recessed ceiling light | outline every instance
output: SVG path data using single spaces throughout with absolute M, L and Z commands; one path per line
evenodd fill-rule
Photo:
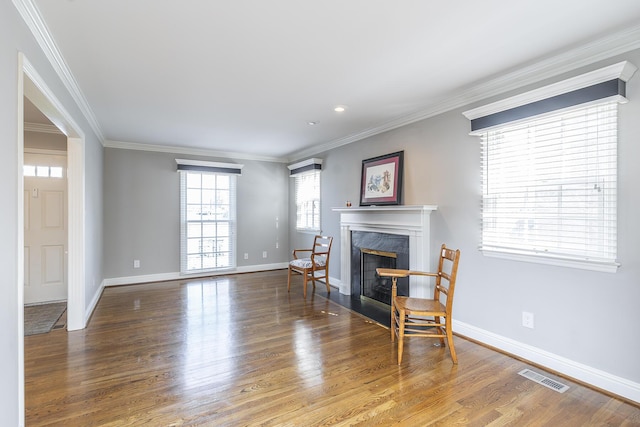
M 334 107 L 334 111 L 339 113 L 344 112 L 347 108 L 346 106 L 342 105 L 336 105 L 338 106 Z
M 317 121 L 310 121 L 306 123 L 309 125 L 312 126 L 319 124 L 319 122 Z

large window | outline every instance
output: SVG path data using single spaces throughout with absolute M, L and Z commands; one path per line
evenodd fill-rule
M 626 81 L 636 69 L 627 62 L 624 62 L 465 112 L 465 116 L 471 119 L 472 134 L 480 136 L 482 143 L 482 198 L 480 248 L 485 255 L 603 271 L 615 272 L 617 267 L 617 142 L 618 103 L 625 103 Z
M 584 107 L 493 129 L 482 135 L 482 249 L 599 262 L 614 262 L 616 257 L 616 221 L 617 103 Z
M 236 174 L 194 170 L 180 170 L 181 204 L 181 273 L 194 273 L 232 268 L 236 266 Z

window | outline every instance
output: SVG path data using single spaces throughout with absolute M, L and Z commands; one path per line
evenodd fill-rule
M 485 255 L 602 271 L 615 272 L 617 268 L 617 104 L 625 102 L 626 81 L 636 68 L 624 62 L 464 113 L 471 121 L 473 134 L 481 137 L 482 174 L 481 249 Z
M 184 161 L 177 159 L 180 175 L 180 182 L 181 242 L 181 273 L 196 273 L 215 270 L 235 268 L 236 264 L 236 173 L 217 172 L 228 168 L 195 166 L 191 165 L 192 161 Z
M 25 164 L 23 167 L 23 175 L 26 177 L 40 177 L 63 178 L 63 168 L 59 166 L 45 166 L 37 165 L 39 166 Z
M 296 229 L 300 231 L 321 232 L 321 202 L 320 195 L 322 159 L 313 158 L 288 166 L 290 170 L 290 176 L 295 178 L 296 225 Z
M 616 257 L 616 219 L 617 103 L 606 104 L 573 109 L 548 116 L 492 129 L 482 135 L 482 250 L 500 251 L 601 262 L 614 262 Z
M 295 178 L 296 218 L 296 228 L 299 230 L 320 231 L 320 171 L 316 170 L 297 175 Z

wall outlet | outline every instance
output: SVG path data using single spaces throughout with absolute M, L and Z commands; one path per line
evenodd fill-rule
M 248 253 L 244 253 L 244 259 L 247 260 L 249 259 L 249 255 Z
M 267 251 L 263 251 L 262 257 L 265 258 L 267 258 Z
M 134 260 L 133 263 L 133 267 L 136 268 L 140 268 L 140 260 Z
M 523 310 L 522 315 L 522 326 L 524 327 L 533 329 L 534 327 L 534 314 L 529 312 L 524 312 Z

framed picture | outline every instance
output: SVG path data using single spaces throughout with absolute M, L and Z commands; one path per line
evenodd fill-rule
M 360 206 L 387 205 L 400 205 L 402 196 L 403 160 L 404 151 L 401 151 L 361 161 L 362 163 L 361 190 Z

